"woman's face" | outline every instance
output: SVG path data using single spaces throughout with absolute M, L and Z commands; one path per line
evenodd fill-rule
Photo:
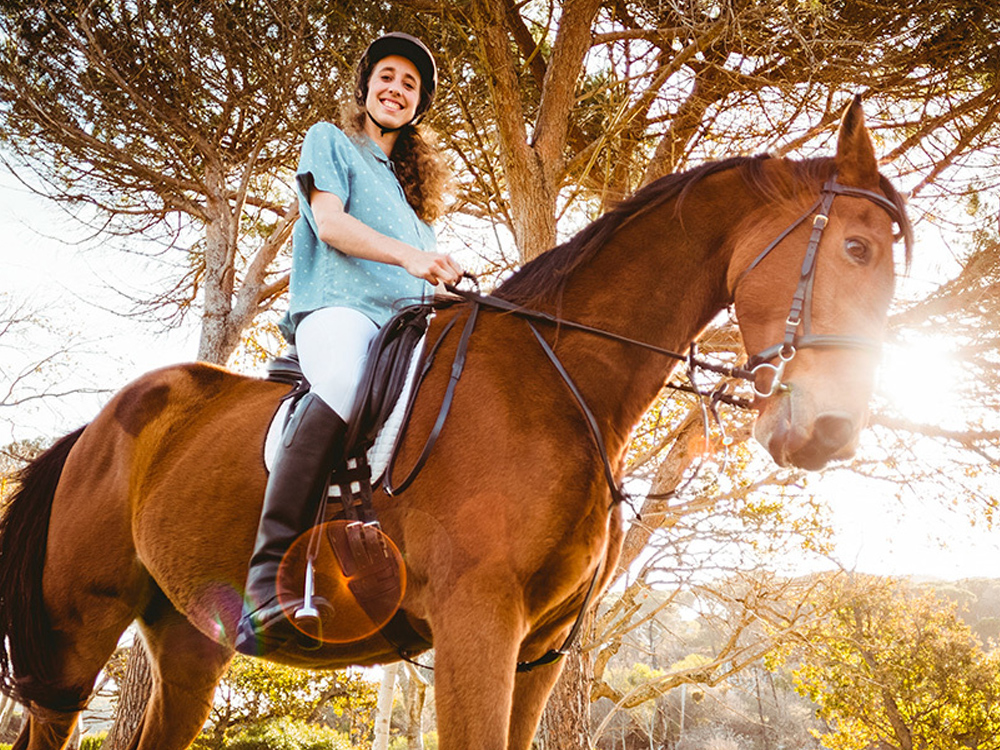
M 377 62 L 370 77 L 366 105 L 369 113 L 384 127 L 397 128 L 409 123 L 414 119 L 420 99 L 421 81 L 419 73 L 415 65 L 406 58 L 391 54 Z

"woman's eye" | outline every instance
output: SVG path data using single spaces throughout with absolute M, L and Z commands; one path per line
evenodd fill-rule
M 866 242 L 857 238 L 850 238 L 845 241 L 845 249 L 851 258 L 857 262 L 862 264 L 866 263 L 870 260 L 871 254 L 870 248 Z

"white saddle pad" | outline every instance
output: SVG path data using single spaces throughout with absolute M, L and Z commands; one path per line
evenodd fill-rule
M 371 470 L 373 486 L 382 476 L 398 440 L 402 427 L 403 417 L 413 389 L 418 365 L 421 361 L 424 344 L 426 339 L 426 334 L 416 346 L 411 359 L 402 391 L 389 416 L 368 453 L 368 459 Z M 290 405 L 290 401 L 283 401 L 271 421 L 264 445 L 264 460 L 266 468 L 270 471 L 278 448 Z

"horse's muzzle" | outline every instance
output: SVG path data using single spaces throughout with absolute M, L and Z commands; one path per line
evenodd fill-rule
M 779 466 L 793 466 L 808 470 L 819 470 L 831 461 L 847 459 L 854 455 L 860 430 L 860 422 L 848 412 L 838 411 L 828 411 L 813 416 L 803 405 L 802 400 L 789 393 L 776 398 L 761 415 L 755 427 L 755 437 L 769 452 Z

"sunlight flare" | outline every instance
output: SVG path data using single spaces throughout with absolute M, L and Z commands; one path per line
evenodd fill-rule
M 922 336 L 913 340 L 885 346 L 877 390 L 902 417 L 917 423 L 940 425 L 953 420 L 961 409 L 958 386 L 962 375 L 954 342 L 943 336 Z

